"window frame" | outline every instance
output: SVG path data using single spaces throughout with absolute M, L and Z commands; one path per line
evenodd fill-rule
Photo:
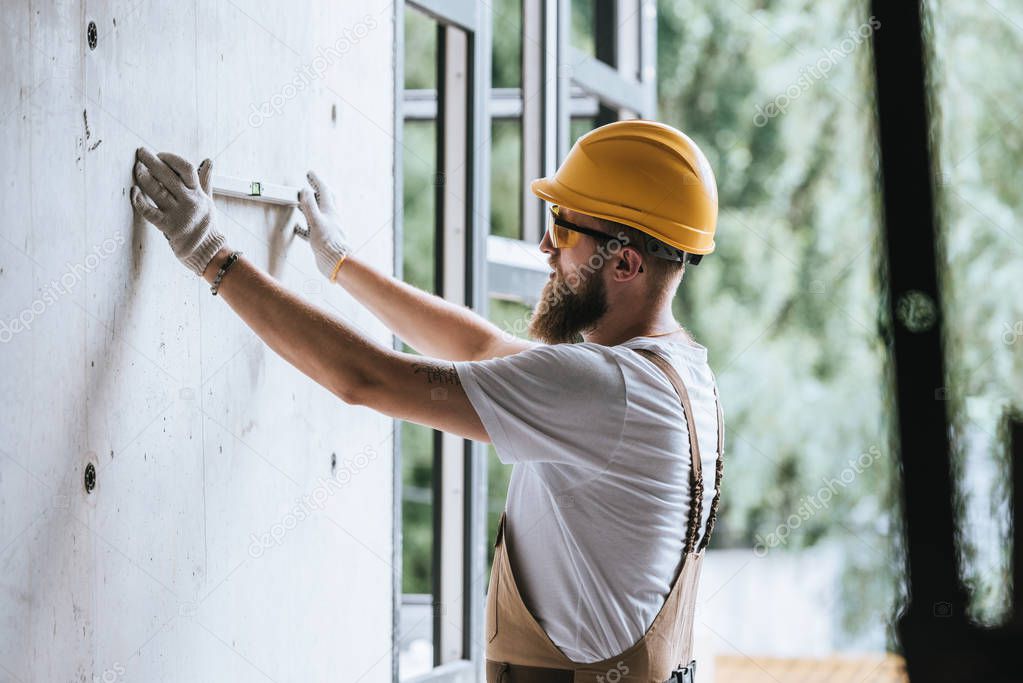
M 491 89 L 492 16 L 488 5 L 467 0 L 409 0 L 395 5 L 394 167 L 396 171 L 394 203 L 394 273 L 401 279 L 403 226 L 402 131 L 405 120 L 437 120 L 438 139 L 437 249 L 437 293 L 486 316 L 490 297 L 515 300 L 532 306 L 547 279 L 548 267 L 537 247 L 545 225 L 545 205 L 528 190 L 531 179 L 552 174 L 568 153 L 571 118 L 590 117 L 599 123 L 622 118 L 656 118 L 655 40 L 656 36 L 656 4 L 654 0 L 616 0 L 612 3 L 596 3 L 596 43 L 611 41 L 592 58 L 569 46 L 570 0 L 522 0 L 522 82 L 519 88 Z M 490 579 L 487 564 L 487 445 L 435 432 L 433 582 L 435 668 L 431 672 L 407 680 L 415 683 L 484 680 L 485 644 L 472 634 L 482 634 L 486 589 Z M 523 155 L 521 186 L 523 240 L 490 235 L 490 132 L 492 120 L 521 118 Z M 437 90 L 404 90 L 404 11 L 420 11 L 438 23 Z M 394 421 L 394 576 L 392 678 L 399 681 L 400 618 L 402 605 L 402 482 L 400 421 Z M 454 185 L 463 192 L 445 192 Z
M 437 119 L 437 195 L 435 225 L 438 237 L 436 290 L 438 295 L 478 310 L 486 304 L 479 274 L 486 244 L 479 239 L 483 227 L 478 220 L 481 208 L 489 206 L 489 148 L 482 143 L 487 104 L 482 95 L 489 90 L 490 16 L 488 6 L 466 0 L 420 0 L 395 4 L 394 147 L 395 188 L 394 203 L 395 276 L 403 277 L 403 222 L 402 135 L 406 107 L 418 118 Z M 432 586 L 434 670 L 407 681 L 477 681 L 484 673 L 483 651 L 471 634 L 482 631 L 486 552 L 485 539 L 486 462 L 484 444 L 434 431 L 434 529 Z M 404 88 L 404 11 L 420 11 L 438 24 L 438 80 L 433 96 L 407 98 Z M 400 421 L 394 421 L 393 538 L 392 679 L 398 682 L 402 599 L 402 482 Z M 416 116 L 417 104 L 432 105 L 432 110 Z M 402 343 L 395 337 L 395 349 Z

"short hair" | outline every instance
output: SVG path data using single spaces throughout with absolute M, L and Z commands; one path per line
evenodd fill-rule
M 685 273 L 685 266 L 683 262 L 670 260 L 658 257 L 648 253 L 645 247 L 648 240 L 655 239 L 639 229 L 608 219 L 593 217 L 606 229 L 612 234 L 617 235 L 620 230 L 628 240 L 627 245 L 636 248 L 644 257 L 644 261 L 650 276 L 650 293 L 656 295 L 665 293 L 672 298 Z

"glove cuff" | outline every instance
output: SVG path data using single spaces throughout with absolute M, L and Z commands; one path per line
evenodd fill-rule
M 318 244 L 313 244 L 313 249 L 317 264 L 319 270 L 329 279 L 336 273 L 335 269 L 339 260 L 348 255 L 352 249 L 345 244 L 333 240 Z
M 224 244 L 227 238 L 212 226 L 202 231 L 202 237 L 191 251 L 188 256 L 182 259 L 183 263 L 201 278 L 209 263 Z

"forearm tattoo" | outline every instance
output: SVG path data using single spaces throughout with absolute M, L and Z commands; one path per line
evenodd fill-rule
M 413 369 L 415 374 L 425 374 L 429 384 L 447 384 L 460 385 L 460 381 L 457 372 L 452 363 L 446 366 L 420 363 L 415 363 Z

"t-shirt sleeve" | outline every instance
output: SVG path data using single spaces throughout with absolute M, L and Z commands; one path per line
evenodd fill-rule
M 622 437 L 626 411 L 626 388 L 623 374 L 611 348 L 600 344 L 583 342 L 535 346 L 513 355 L 480 361 L 459 361 L 454 364 L 463 388 L 479 416 L 502 462 L 552 462 L 583 467 L 603 469 L 614 456 Z

